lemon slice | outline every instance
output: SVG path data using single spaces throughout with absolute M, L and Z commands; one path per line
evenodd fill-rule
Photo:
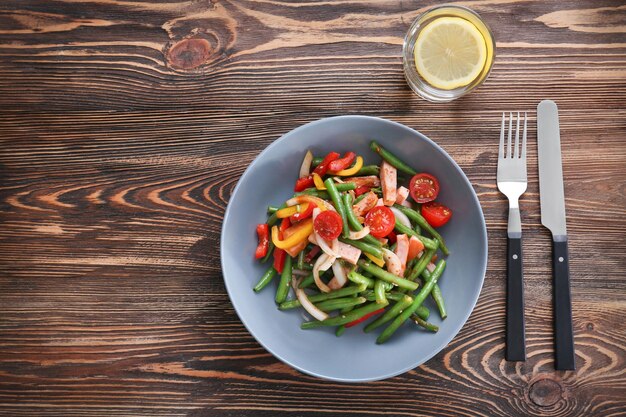
M 465 19 L 456 17 L 443 17 L 433 21 L 425 26 L 419 34 L 414 49 L 416 69 L 426 82 L 437 88 L 450 90 L 468 85 L 479 76 L 485 65 L 487 54 L 487 50 L 485 40 L 478 28 Z

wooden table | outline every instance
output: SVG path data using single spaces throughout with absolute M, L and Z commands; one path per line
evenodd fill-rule
M 396 1 L 291 1 L 3 0 L 0 19 L 0 414 L 8 416 L 175 416 L 312 416 L 317 415 L 432 416 L 615 416 L 625 411 L 626 219 L 626 10 L 623 1 L 464 1 L 484 17 L 497 37 L 497 58 L 490 78 L 477 92 L 448 105 L 431 104 L 416 97 L 404 82 L 400 55 L 403 35 L 415 16 L 436 2 Z M 272 357 L 247 332 L 232 309 L 222 281 L 218 242 L 222 217 L 231 192 L 244 169 L 263 148 L 285 132 L 312 120 L 346 113 L 385 117 L 418 129 L 439 143 L 464 169 L 479 196 L 488 225 L 490 252 L 487 275 L 478 304 L 466 325 L 449 346 L 425 364 L 401 376 L 372 384 L 336 384 L 301 374 Z M 540 224 L 536 153 L 535 107 L 545 97 L 559 104 L 570 252 L 577 372 L 555 372 L 553 359 L 550 235 Z M 504 361 L 506 201 L 495 186 L 497 140 L 501 111 L 530 111 L 529 186 L 522 200 L 528 361 L 516 364 Z

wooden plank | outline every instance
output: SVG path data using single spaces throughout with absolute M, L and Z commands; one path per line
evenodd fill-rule
M 491 78 L 478 91 L 449 105 L 435 105 L 418 99 L 404 83 L 400 55 L 402 38 L 413 18 L 435 2 L 356 1 L 152 1 L 76 0 L 28 1 L 6 0 L 0 12 L 0 367 L 0 416 L 168 415 L 273 416 L 355 415 L 442 416 L 619 415 L 626 408 L 625 335 L 622 317 L 626 314 L 625 212 L 626 154 L 626 46 L 623 2 L 615 0 L 556 2 L 501 0 L 463 3 L 478 11 L 491 26 L 499 45 Z M 367 384 L 339 384 L 308 377 L 275 360 L 244 329 L 226 296 L 219 263 L 219 231 L 230 193 L 247 164 L 274 139 L 305 122 L 340 114 L 365 114 L 388 118 L 418 129 L 444 147 L 466 172 L 479 196 L 488 225 L 490 255 L 484 290 L 467 324 L 449 346 L 421 367 L 389 380 Z M 530 138 L 536 138 L 534 107 L 543 98 L 555 99 L 560 107 L 578 372 L 553 371 L 549 234 L 540 224 L 537 166 L 530 162 L 528 190 L 521 201 L 524 236 L 528 361 L 521 365 L 504 362 L 504 301 L 506 202 L 495 186 L 497 132 L 502 111 L 530 111 Z M 536 161 L 536 145 L 530 140 L 529 161 Z

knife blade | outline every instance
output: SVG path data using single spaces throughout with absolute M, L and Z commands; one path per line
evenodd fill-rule
M 575 370 L 575 353 L 573 335 L 568 259 L 565 205 L 561 155 L 559 122 L 557 104 L 550 100 L 544 100 L 537 106 L 537 130 L 541 220 L 542 224 L 551 231 L 553 240 L 554 314 L 555 344 L 555 366 L 557 370 Z

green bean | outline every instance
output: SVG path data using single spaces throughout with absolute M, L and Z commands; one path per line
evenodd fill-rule
M 367 193 L 365 193 L 360 195 L 355 199 L 356 200 L 352 203 L 355 204 L 356 204 L 362 200 L 367 196 Z
M 365 276 L 355 271 L 351 271 L 348 275 L 348 279 L 356 284 L 365 286 L 367 288 L 374 288 L 375 286 L 375 280 L 371 278 Z
M 376 165 L 366 165 L 361 168 L 355 175 L 356 176 L 366 176 L 373 175 L 378 176 L 380 172 L 380 167 Z
M 429 331 L 433 332 L 437 332 L 439 331 L 439 327 L 435 325 L 424 320 L 415 314 L 410 317 L 412 318 L 415 323 Z
M 348 194 L 343 194 L 343 201 L 346 211 L 346 215 L 348 222 L 352 229 L 358 232 L 363 230 L 363 227 L 354 214 L 353 209 L 352 211 L 351 196 Z M 382 247 L 382 244 L 373 236 L 368 234 L 360 240 L 364 242 L 377 247 Z
M 385 281 L 378 279 L 375 283 L 374 290 L 376 298 L 376 303 L 381 304 L 388 304 L 385 293 Z
M 272 214 L 279 210 L 279 208 L 274 206 L 268 206 L 267 211 L 268 214 Z
M 404 277 L 407 278 L 408 278 L 412 269 L 418 261 L 418 258 L 416 257 L 407 263 L 407 265 L 405 269 Z
M 327 293 L 322 293 L 309 296 L 308 295 L 308 299 L 313 303 L 315 303 L 332 299 L 339 298 L 359 293 L 365 291 L 366 287 L 363 285 L 359 285 L 357 286 L 352 286 L 346 287 Z M 301 305 L 298 299 L 286 301 L 279 305 L 279 310 L 285 310 L 300 307 Z
M 418 288 L 418 284 L 415 283 L 386 271 L 379 267 L 367 261 L 363 260 L 359 260 L 358 265 L 365 270 L 371 273 L 378 278 L 396 285 L 401 288 L 409 289 L 409 290 L 413 291 Z
M 382 196 L 382 188 L 378 187 L 376 188 L 374 188 L 370 189 L 370 191 L 378 195 L 378 196 Z
M 309 329 L 326 326 L 337 326 L 346 324 L 359 319 L 366 315 L 384 308 L 386 306 L 375 303 L 371 303 L 355 309 L 348 313 L 329 318 L 322 321 L 312 321 L 306 322 L 301 325 L 301 329 Z
M 444 320 L 447 316 L 445 304 L 442 293 L 440 288 L 437 283 L 431 292 L 431 296 L 435 302 L 439 311 L 440 317 Z M 428 270 L 424 270 L 421 274 L 427 282 L 432 278 L 430 273 Z
M 381 333 L 377 339 L 377 344 L 385 343 L 406 320 L 412 315 L 428 296 L 437 282 L 442 273 L 445 268 L 446 262 L 442 258 L 438 263 L 435 269 L 431 275 L 432 279 L 426 283 L 414 298 L 413 303 L 394 319 L 388 327 Z
M 315 305 L 321 310 L 327 312 L 329 311 L 343 309 L 349 307 L 353 307 L 365 303 L 367 300 L 363 297 L 347 297 L 343 298 L 340 298 L 328 300 L 321 302 Z
M 434 238 L 439 242 L 439 246 L 444 254 L 445 256 L 449 255 L 449 250 L 445 244 L 443 237 L 431 226 L 419 212 L 408 207 L 402 206 L 403 205 L 394 204 L 394 206 L 406 215 L 411 220 L 424 229 Z
M 403 162 L 397 157 L 390 152 L 381 147 L 377 142 L 373 141 L 370 144 L 370 148 L 375 152 L 379 154 L 384 160 L 396 168 L 400 171 L 410 175 L 414 175 L 418 173 Z
M 358 240 L 353 240 L 345 238 L 339 238 L 339 242 L 340 241 L 355 247 L 359 249 L 363 252 L 368 253 L 373 256 L 377 258 L 382 258 L 382 251 L 380 248 L 365 242 Z
M 344 332 L 345 334 L 346 329 L 345 325 L 342 325 L 338 326 L 335 332 L 336 337 L 339 337 L 343 335 Z
M 303 270 L 304 268 L 304 257 L 305 255 L 303 250 L 298 254 L 297 261 L 297 265 L 296 263 L 297 269 Z
M 275 212 L 271 214 L 267 221 L 267 223 L 270 228 L 275 224 L 278 219 L 276 212 Z M 278 208 L 279 210 L 286 207 L 286 203 L 284 203 L 279 207 Z
M 285 261 L 281 275 L 280 281 L 278 286 L 275 298 L 276 303 L 280 304 L 285 301 L 289 290 L 290 283 L 292 275 L 292 258 L 288 254 L 285 258 Z
M 417 224 L 415 224 L 413 228 L 413 229 L 416 233 L 421 235 L 422 234 L 421 231 L 421 227 Z M 440 243 L 441 245 L 441 242 Z
M 312 160 L 312 167 L 316 167 L 320 164 L 321 164 L 324 158 L 322 157 L 314 157 Z
M 344 207 L 341 196 L 337 190 L 334 182 L 332 178 L 328 178 L 324 183 L 327 189 L 327 191 L 337 211 L 341 217 L 342 221 L 342 235 L 347 238 L 349 235 L 349 230 L 345 207 Z
M 415 313 L 416 314 L 423 319 L 426 320 L 430 317 L 430 310 L 426 306 L 422 305 L 418 307 Z M 401 292 L 394 291 L 385 293 L 388 300 L 397 301 L 401 300 L 406 294 Z M 360 296 L 365 297 L 369 301 L 374 301 L 376 300 L 374 292 L 370 290 L 360 293 Z
M 302 280 L 299 285 L 298 288 L 306 288 L 310 286 L 315 283 L 313 273 L 311 273 L 308 275 L 303 279 Z
M 406 308 L 414 301 L 409 295 L 404 295 L 400 300 L 395 303 L 393 307 L 392 307 L 374 321 L 368 324 L 364 329 L 365 332 L 368 333 L 375 329 L 392 320 L 401 313 Z
M 275 247 L 275 246 L 271 238 L 269 240 L 269 245 L 267 254 L 261 259 L 262 264 L 263 263 L 265 263 L 268 261 L 272 254 Z
M 327 192 L 327 191 L 322 190 L 318 190 L 315 188 L 308 188 L 300 192 L 295 193 L 294 196 L 306 195 L 310 195 L 313 196 L 327 200 L 330 198 L 328 193 Z
M 274 277 L 276 273 L 276 270 L 272 267 L 274 266 L 270 266 L 262 276 L 258 282 L 253 289 L 254 289 L 255 293 L 260 291 L 271 282 Z
M 418 278 L 425 269 L 428 264 L 430 263 L 432 258 L 436 252 L 436 250 L 428 249 L 430 250 L 426 250 L 422 256 L 416 264 L 409 275 L 408 279 L 414 282 Z
M 440 243 L 436 240 L 430 239 L 420 235 L 410 228 L 404 225 L 396 218 L 395 228 L 399 233 L 417 237 L 424 245 L 428 249 L 436 249 Z

